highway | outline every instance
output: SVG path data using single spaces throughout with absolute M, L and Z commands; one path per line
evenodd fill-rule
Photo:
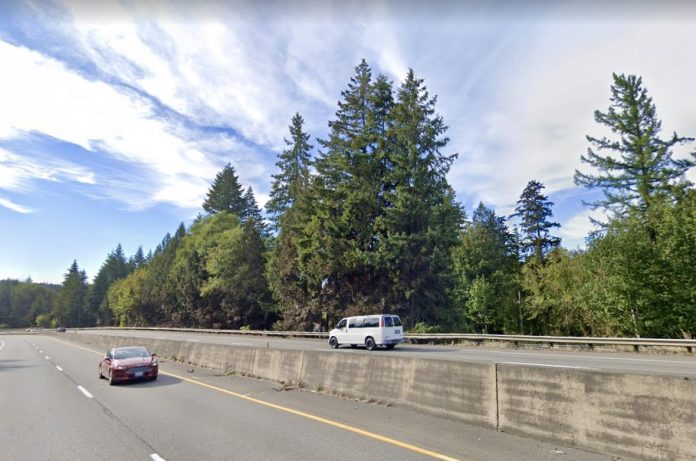
M 392 351 L 380 350 L 371 352 L 361 348 L 354 349 L 342 347 L 335 353 L 380 354 L 387 356 L 404 356 L 417 358 L 494 363 L 511 363 L 537 366 L 587 369 L 592 370 L 647 374 L 674 375 L 688 377 L 696 377 L 696 356 L 683 354 L 657 354 L 610 352 L 585 352 L 568 350 L 548 349 L 530 350 L 496 349 L 488 347 L 425 345 L 402 344 Z M 267 347 L 279 349 L 317 350 L 331 350 L 324 339 L 283 338 L 235 335 L 136 330 L 75 330 L 66 334 L 93 334 L 118 335 L 223 344 L 254 347 Z
M 236 376 L 223 376 L 179 363 L 162 361 L 158 381 L 111 386 L 97 377 L 97 363 L 104 352 L 43 335 L 0 336 L 0 459 L 73 460 L 260 460 L 425 460 L 429 459 L 494 460 L 573 460 L 608 461 L 615 458 L 528 439 L 421 414 L 402 408 L 329 396 L 298 389 L 284 389 L 279 384 Z

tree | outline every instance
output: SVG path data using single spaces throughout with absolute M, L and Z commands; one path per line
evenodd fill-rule
M 458 242 L 463 215 L 445 176 L 457 155 L 446 155 L 441 152 L 449 140 L 445 135 L 447 128 L 441 116 L 435 113 L 436 97 L 430 98 L 422 79 L 415 78 L 414 71 L 410 70 L 397 93 L 396 103 L 391 111 L 390 136 L 394 144 L 390 157 L 392 166 L 387 174 L 387 182 L 390 186 L 385 192 L 386 211 L 378 223 L 385 240 L 381 250 L 391 278 L 392 298 L 399 311 L 411 326 L 419 322 L 438 323 L 451 306 L 450 293 L 454 286 L 452 251 Z
M 108 306 L 107 297 L 107 293 L 110 287 L 115 281 L 125 277 L 131 272 L 133 264 L 127 262 L 121 245 L 119 243 L 116 248 L 107 257 L 101 267 L 88 291 L 87 298 L 87 310 L 91 315 L 91 324 L 108 325 L 112 322 L 112 313 Z M 140 252 L 142 257 L 142 248 Z
M 241 218 L 248 209 L 248 204 L 242 194 L 242 189 L 237 176 L 233 167 L 228 163 L 217 175 L 207 194 L 203 207 L 206 212 L 210 214 L 214 214 L 223 211 L 227 211 L 233 213 Z
M 473 214 L 471 222 L 465 224 L 461 234 L 460 243 L 454 250 L 454 264 L 457 282 L 454 292 L 457 317 L 455 321 L 459 331 L 473 330 L 485 332 L 496 332 L 521 331 L 519 305 L 517 301 L 519 263 L 518 258 L 517 244 L 514 234 L 508 229 L 505 218 L 496 216 L 495 212 L 481 202 Z
M 608 137 L 596 138 L 588 135 L 587 139 L 591 146 L 580 159 L 598 172 L 594 174 L 575 171 L 575 183 L 590 188 L 600 188 L 604 194 L 604 199 L 588 203 L 592 208 L 604 207 L 615 217 L 624 217 L 632 210 L 637 211 L 645 221 L 651 207 L 663 197 L 673 197 L 675 187 L 685 187 L 684 173 L 696 163 L 686 159 L 678 160 L 673 158 L 673 147 L 693 140 L 693 138 L 680 137 L 675 133 L 667 140 L 660 139 L 661 121 L 657 116 L 656 107 L 639 77 L 613 74 L 613 84 L 611 88 L 611 104 L 607 112 L 595 111 L 595 121 L 611 130 L 619 138 L 611 141 Z
M 74 327 L 81 327 L 84 323 L 85 304 L 88 285 L 87 284 L 87 277 L 84 271 L 79 269 L 78 262 L 74 261 L 65 275 L 61 290 L 57 301 L 55 317 L 59 323 Z
M 545 188 L 540 182 L 533 180 L 528 182 L 517 203 L 516 213 L 511 216 L 520 218 L 522 237 L 520 243 L 522 253 L 536 257 L 539 261 L 543 261 L 547 253 L 560 245 L 560 238 L 551 235 L 550 229 L 561 226 L 557 223 L 548 221 L 553 215 L 552 209 L 553 203 L 541 191 Z
M 266 204 L 266 208 L 276 229 L 278 228 L 280 219 L 286 212 L 307 189 L 310 178 L 310 152 L 313 146 L 309 144 L 310 135 L 303 131 L 304 120 L 300 114 L 296 113 L 293 117 L 289 126 L 290 140 L 284 139 L 288 148 L 279 155 L 276 165 L 281 171 L 273 176 L 273 182 L 269 200 Z

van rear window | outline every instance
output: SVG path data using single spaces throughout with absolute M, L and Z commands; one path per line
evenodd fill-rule
M 400 319 L 398 316 L 394 316 L 390 318 L 394 319 L 393 320 L 393 326 L 398 327 L 402 326 L 402 324 Z
M 385 323 L 385 327 L 392 327 L 394 326 L 393 319 L 392 317 L 384 317 Z

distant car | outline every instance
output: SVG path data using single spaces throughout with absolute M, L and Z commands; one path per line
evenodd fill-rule
M 62 326 L 61 326 L 56 330 L 59 332 L 66 332 L 66 328 Z
M 150 354 L 145 347 L 139 346 L 134 346 L 130 347 L 123 347 L 113 348 L 109 350 L 99 364 L 99 379 L 109 379 L 109 384 L 133 380 L 156 380 L 158 376 L 158 363 L 156 354 Z
M 381 314 L 376 315 L 350 317 L 342 319 L 329 334 L 329 345 L 333 348 L 337 348 L 341 345 L 348 344 L 352 347 L 363 345 L 369 350 L 373 350 L 380 346 L 384 346 L 391 351 L 397 344 L 404 341 L 402 322 L 397 315 L 387 315 Z

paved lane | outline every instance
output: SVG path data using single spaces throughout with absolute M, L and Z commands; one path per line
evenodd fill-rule
M 480 347 L 418 345 L 402 344 L 392 351 L 381 350 L 370 352 L 362 348 L 355 349 L 341 348 L 334 353 L 382 354 L 386 356 L 403 356 L 430 359 L 483 362 L 492 363 L 511 363 L 555 367 L 577 368 L 598 370 L 696 377 L 696 356 L 681 355 L 637 354 L 613 352 L 587 352 L 556 350 L 524 350 L 496 349 Z M 237 335 L 223 335 L 136 330 L 125 331 L 105 330 L 86 330 L 66 334 L 97 334 L 181 340 L 255 347 L 267 347 L 281 349 L 320 350 L 331 350 L 325 340 L 313 339 L 260 337 Z
M 74 381 L 58 368 L 49 350 L 36 345 L 38 337 L 0 337 L 0 377 L 0 459 L 11 460 L 82 460 L 108 460 L 113 459 L 148 460 L 156 451 L 128 428 L 79 390 L 78 386 L 91 384 L 91 379 Z
M 2 416 L 0 447 L 9 446 L 15 438 L 21 441 L 9 459 L 148 459 L 154 453 L 167 461 L 196 459 L 343 460 L 381 459 L 386 460 L 462 459 L 474 461 L 507 460 L 556 460 L 562 452 L 565 460 L 609 461 L 605 457 L 470 426 L 397 408 L 357 402 L 303 391 L 284 391 L 276 384 L 254 379 L 214 375 L 207 371 L 173 363 L 162 363 L 159 381 L 113 386 L 97 378 L 97 365 L 100 353 L 46 336 L 18 337 L 0 337 L 7 344 L 0 352 L 0 389 Z M 50 391 L 52 399 L 38 399 L 27 408 L 20 402 Z M 91 398 L 77 390 L 76 383 L 82 385 Z M 105 443 L 110 437 L 115 441 L 115 447 Z M 7 429 L 22 426 L 10 434 Z M 55 440 L 62 440 L 62 445 L 54 446 Z

